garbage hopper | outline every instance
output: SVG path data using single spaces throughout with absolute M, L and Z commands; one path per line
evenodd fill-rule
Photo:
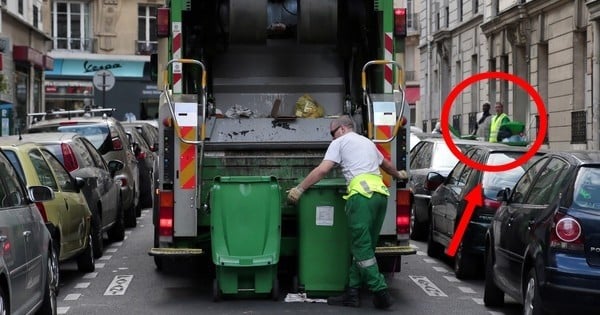
M 329 296 L 344 291 L 347 280 L 349 267 L 351 259 L 349 240 L 350 238 L 345 211 L 345 200 L 342 198 L 346 190 L 346 185 L 344 179 L 323 179 L 305 191 L 298 205 L 299 244 L 298 249 L 299 262 L 298 267 L 298 277 L 294 281 L 294 288 L 301 292 L 305 292 L 307 296 L 316 297 Z
M 232 176 L 232 177 L 216 177 L 210 190 L 211 232 L 212 260 L 216 267 L 216 277 L 213 283 L 213 297 L 216 302 L 224 295 L 269 295 L 274 299 L 278 299 L 279 287 L 277 277 L 277 264 L 279 260 L 281 236 L 280 232 L 281 218 L 281 207 L 280 203 L 281 195 L 280 187 L 275 177 L 265 176 Z

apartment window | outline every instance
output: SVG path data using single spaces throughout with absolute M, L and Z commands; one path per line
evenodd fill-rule
M 488 95 L 489 94 L 490 98 L 489 103 L 493 105 L 496 101 L 496 90 L 497 92 L 496 83 L 497 79 L 491 79 L 493 80 L 489 80 L 489 87 L 488 85 L 489 91 Z M 497 70 L 496 60 L 492 57 L 489 61 L 489 71 L 492 72 L 498 71 Z
M 436 30 L 440 30 L 440 14 L 438 11 L 436 14 L 436 18 L 435 23 L 436 21 L 436 26 L 435 30 L 438 31 Z
M 33 26 L 36 28 L 38 28 L 39 24 L 38 22 L 39 20 L 39 10 L 37 6 L 33 6 Z
M 587 72 L 586 71 L 587 36 L 587 32 L 583 31 L 573 32 L 573 110 L 581 110 L 585 108 L 585 84 Z
M 461 114 L 456 114 L 458 115 L 453 115 L 452 122 L 452 126 L 459 135 L 461 134 Z
M 463 22 L 463 0 L 459 0 L 457 3 L 458 9 L 457 7 L 458 13 L 458 17 L 459 21 Z
M 53 4 L 53 21 L 54 49 L 60 49 L 90 51 L 91 49 L 89 35 L 89 11 L 85 2 L 72 2 L 58 1 Z
M 449 18 L 450 20 L 449 13 L 449 8 L 447 5 L 445 8 L 445 27 L 448 28 L 449 26 Z
M 7 4 L 7 0 L 1 0 L 1 4 L 4 6 L 8 5 Z
M 473 0 L 473 3 L 472 1 L 473 6 L 472 10 L 474 14 L 478 13 L 479 1 L 477 0 Z
M 25 14 L 24 13 L 24 5 L 23 0 L 18 0 L 18 13 L 21 15 Z
M 155 52 L 157 47 L 156 26 L 157 6 L 139 5 L 138 8 L 138 38 L 137 42 L 136 53 L 141 54 L 149 54 Z
M 571 144 L 585 144 L 587 139 L 586 126 L 586 110 L 576 111 L 571 112 Z
M 415 19 L 416 15 L 414 12 L 413 0 L 407 0 L 407 28 L 410 29 L 414 29 L 416 25 L 416 23 Z

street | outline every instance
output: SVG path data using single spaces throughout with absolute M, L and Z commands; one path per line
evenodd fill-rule
M 136 228 L 128 230 L 124 242 L 107 243 L 103 256 L 96 261 L 96 272 L 84 274 L 78 272 L 75 261 L 61 265 L 60 291 L 58 297 L 58 314 L 197 314 L 201 309 L 203 314 L 336 314 L 342 312 L 346 314 L 373 314 L 382 313 L 373 307 L 371 295 L 366 291 L 362 291 L 362 308 L 345 308 L 329 306 L 323 303 L 284 302 L 285 296 L 291 287 L 291 282 L 281 278 L 281 292 L 279 301 L 275 302 L 269 299 L 227 299 L 216 303 L 212 301 L 212 279 L 203 275 L 203 271 L 195 267 L 193 261 L 184 261 L 175 268 L 168 269 L 161 273 L 156 271 L 153 260 L 147 253 L 152 244 L 151 210 L 144 210 Z M 501 309 L 488 309 L 483 304 L 483 279 L 464 281 L 456 279 L 449 264 L 429 257 L 425 253 L 427 244 L 420 242 L 413 242 L 418 249 L 417 255 L 405 256 L 402 263 L 402 271 L 387 279 L 394 301 L 391 312 L 398 314 L 502 314 L 511 315 L 520 314 L 520 306 L 507 298 L 507 304 Z

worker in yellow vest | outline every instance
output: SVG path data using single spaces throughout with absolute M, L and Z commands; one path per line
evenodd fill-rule
M 492 118 L 490 126 L 490 131 L 489 142 L 498 142 L 498 133 L 502 124 L 510 122 L 509 117 L 503 111 L 503 104 L 500 102 L 495 102 L 495 110 L 496 114 Z
M 398 171 L 392 163 L 384 158 L 371 140 L 354 132 L 354 124 L 350 116 L 342 116 L 330 122 L 330 133 L 333 139 L 326 152 L 323 160 L 317 167 L 313 169 L 301 183 L 289 191 L 287 197 L 289 201 L 296 203 L 304 191 L 324 177 L 334 166 L 340 165 L 347 184 L 346 205 L 345 209 L 351 234 L 351 251 L 353 259 L 349 272 L 347 290 L 343 295 L 328 298 L 328 304 L 333 305 L 356 307 L 360 306 L 359 290 L 364 283 L 373 294 L 373 303 L 376 308 L 383 309 L 389 308 L 392 303 L 383 275 L 379 271 L 375 255 L 375 249 L 380 231 L 384 220 L 389 192 L 382 180 L 380 168 L 396 179 L 407 179 L 407 174 L 405 170 Z

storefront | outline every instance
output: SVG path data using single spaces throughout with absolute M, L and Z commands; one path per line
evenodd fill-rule
M 80 109 L 88 105 L 94 108 L 103 107 L 117 109 L 113 116 L 120 120 L 135 116 L 136 119 L 153 119 L 157 111 L 159 94 L 155 82 L 151 82 L 148 74 L 149 56 L 121 56 L 92 54 L 72 56 L 53 54 L 54 58 L 54 70 L 46 73 L 45 89 L 46 110 L 56 110 L 63 109 L 67 110 Z M 111 88 L 99 89 L 93 85 L 93 77 L 99 70 L 108 70 L 114 78 L 114 84 Z

